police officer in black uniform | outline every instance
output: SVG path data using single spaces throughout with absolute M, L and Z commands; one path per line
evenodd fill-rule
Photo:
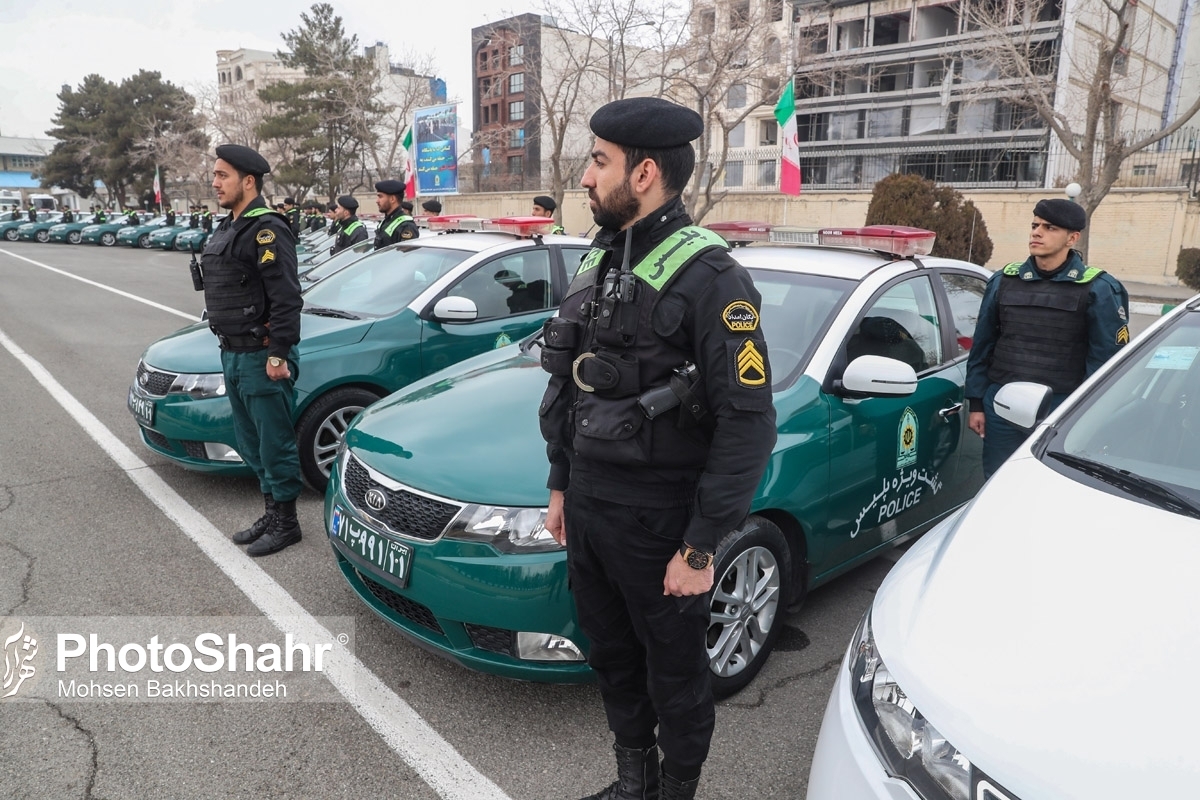
M 70 207 L 64 207 L 63 214 L 60 223 L 64 224 L 68 224 L 74 222 L 74 213 Z
M 422 209 L 428 214 L 434 216 L 441 215 L 443 210 L 442 204 L 437 199 L 430 199 L 422 203 Z
M 343 250 L 367 239 L 368 235 L 364 224 L 356 216 L 356 212 L 359 206 L 358 201 L 351 196 L 342 196 L 337 199 L 338 210 L 335 215 L 339 225 L 331 251 L 332 256 Z
M 298 235 L 300 231 L 300 224 L 301 210 L 296 204 L 294 198 L 289 196 L 284 198 L 283 204 L 284 208 L 284 214 L 292 228 L 293 234 Z
M 1127 292 L 1118 279 L 1098 268 L 1087 267 L 1074 247 L 1087 222 L 1083 207 L 1066 199 L 1043 199 L 1035 205 L 1029 244 L 1030 257 L 1023 262 L 1014 262 L 993 274 L 984 293 L 968 361 L 965 393 L 969 403 L 969 427 L 983 438 L 983 465 L 985 477 L 990 477 L 1021 444 L 1029 433 L 1013 426 L 994 412 L 994 397 L 1002 385 L 1016 381 L 1030 381 L 1050 386 L 1053 391 L 1051 407 L 1057 407 L 1067 396 L 1129 341 Z
M 533 198 L 533 206 L 531 216 L 553 219 L 557 205 L 552 197 L 544 195 L 540 195 Z M 562 226 L 556 223 L 551 230 L 551 234 L 564 234 L 565 230 Z
M 209 233 L 213 232 L 213 215 L 206 203 L 200 207 L 201 211 L 200 215 L 201 219 L 201 226 L 204 232 Z
M 412 215 L 403 208 L 404 202 L 404 184 L 397 180 L 384 180 L 376 183 L 377 201 L 380 211 L 386 215 L 376 231 L 374 248 L 378 250 L 395 243 L 418 238 L 419 233 Z
M 732 259 L 721 237 L 693 225 L 679 196 L 693 172 L 695 154 L 690 142 L 702 134 L 704 125 L 696 112 L 658 98 L 629 98 L 604 105 L 590 120 L 596 142 L 583 181 L 599 231 L 555 318 L 545 323 L 542 365 L 552 376 L 539 410 L 550 463 L 547 529 L 567 550 L 569 581 L 615 740 L 618 780 L 590 798 L 608 800 L 654 797 L 669 800 L 694 797 L 716 720 L 706 647 L 714 557 L 722 538 L 742 525 L 776 438 L 767 349 L 759 322 L 760 296 L 747 272 Z
M 189 209 L 189 220 L 188 224 L 190 229 L 195 229 L 199 227 L 200 215 L 198 207 L 193 205 Z
M 175 225 L 176 219 L 176 214 L 172 208 L 167 208 L 165 212 L 165 226 L 170 227 Z
M 269 209 L 261 197 L 262 176 L 271 170 L 262 155 L 245 146 L 227 144 L 216 148 L 213 185 L 219 204 L 230 212 L 206 243 L 203 253 L 203 285 L 209 325 L 219 339 L 226 391 L 232 407 L 237 450 L 258 477 L 265 505 L 264 515 L 232 538 L 236 544 L 248 544 L 247 554 L 255 556 L 271 554 L 302 540 L 295 505 L 303 483 L 292 416 L 294 407 L 294 383 L 298 368 L 301 300 L 294 239 L 288 220 Z
M 318 204 L 311 204 L 308 208 L 308 212 L 306 220 L 306 226 L 308 231 L 317 231 L 322 230 L 326 227 L 327 221 L 324 216 L 322 207 Z

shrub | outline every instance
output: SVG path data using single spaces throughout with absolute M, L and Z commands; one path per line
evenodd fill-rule
M 1188 287 L 1194 290 L 1200 290 L 1200 248 L 1182 248 L 1178 254 L 1176 276 Z
M 934 231 L 937 235 L 932 255 L 969 261 L 983 266 L 991 257 L 994 248 L 983 217 L 971 201 L 965 201 L 959 192 L 950 187 L 938 185 L 917 175 L 893 174 L 881 180 L 875 185 L 866 220 L 866 225 L 883 224 L 910 226 Z

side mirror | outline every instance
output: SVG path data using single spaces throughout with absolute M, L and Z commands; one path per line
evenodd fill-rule
M 465 322 L 474 321 L 478 316 L 478 309 L 474 301 L 464 297 L 454 296 L 447 296 L 438 301 L 435 305 L 433 311 L 433 319 L 444 322 Z
M 898 360 L 874 355 L 864 355 L 853 360 L 847 367 L 840 381 L 835 381 L 834 387 L 845 395 L 865 397 L 876 396 L 907 396 L 915 392 L 919 381 L 912 366 Z
M 1052 395 L 1051 388 L 1041 384 L 1029 382 L 1012 382 L 1001 387 L 994 398 L 994 407 L 998 416 L 1017 427 L 1030 431 L 1049 414 Z

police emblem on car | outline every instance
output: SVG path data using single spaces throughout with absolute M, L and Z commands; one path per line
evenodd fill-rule
M 370 509 L 377 512 L 383 510 L 387 504 L 387 497 L 385 493 L 377 488 L 371 488 L 364 494 L 364 502 Z

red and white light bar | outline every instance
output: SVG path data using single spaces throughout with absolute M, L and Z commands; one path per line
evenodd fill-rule
M 484 220 L 473 215 L 459 214 L 461 215 L 445 215 L 428 217 L 426 221 L 429 230 L 442 232 L 453 231 L 480 231 Z
M 935 232 L 906 226 L 877 225 L 858 228 L 833 228 L 813 229 L 790 226 L 774 226 L 769 223 L 741 221 L 709 223 L 706 228 L 719 234 L 732 245 L 745 244 L 756 241 L 766 241 L 785 244 L 816 244 L 827 246 L 866 248 L 901 258 L 930 254 L 936 238 Z
M 551 233 L 555 223 L 552 218 L 529 216 L 512 216 L 482 220 L 482 230 L 503 232 L 515 234 L 519 236 L 545 236 Z

